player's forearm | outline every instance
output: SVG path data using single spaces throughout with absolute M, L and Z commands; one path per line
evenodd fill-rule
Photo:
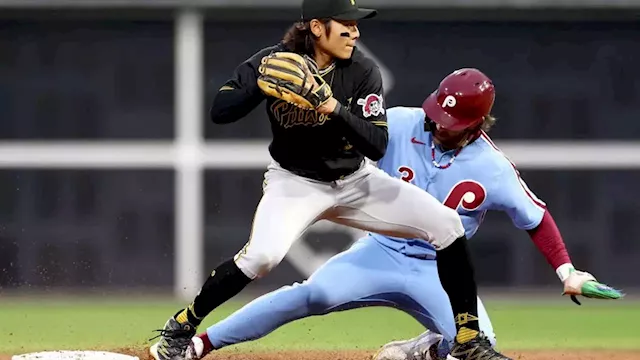
M 209 116 L 212 122 L 219 124 L 223 124 L 232 123 L 244 117 L 259 104 L 262 99 L 243 89 L 231 89 L 229 90 L 220 90 L 214 97 L 209 112 Z
M 544 214 L 540 224 L 535 228 L 531 230 L 528 230 L 529 235 L 537 248 L 544 256 L 549 264 L 557 271 L 560 266 L 564 264 L 570 264 L 571 260 L 566 249 L 562 236 L 553 218 L 547 209 Z
M 383 157 L 386 151 L 388 143 L 388 133 L 386 127 L 377 126 L 370 122 L 360 118 L 350 112 L 339 103 L 338 103 L 332 115 L 338 121 L 342 120 L 345 124 L 346 138 L 360 153 L 373 161 L 377 161 Z

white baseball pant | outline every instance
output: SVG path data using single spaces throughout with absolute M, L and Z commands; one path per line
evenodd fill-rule
M 359 170 L 341 180 L 330 182 L 316 181 L 291 173 L 272 161 L 266 173 L 262 197 L 255 212 L 249 241 L 234 257 L 236 264 L 249 278 L 254 279 L 265 275 L 283 260 L 293 243 L 298 240 L 312 224 L 323 219 L 362 230 L 403 238 L 420 238 L 429 242 L 438 250 L 448 246 L 465 233 L 460 217 L 456 211 L 445 206 L 431 195 L 414 185 L 393 177 L 368 162 L 364 162 Z

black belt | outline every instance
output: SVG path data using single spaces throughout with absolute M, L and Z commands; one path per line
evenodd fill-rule
M 281 163 L 281 167 L 296 175 L 318 181 L 325 182 L 330 182 L 342 179 L 354 173 L 360 169 L 361 165 L 362 164 L 358 164 L 358 166 L 353 168 L 348 168 L 317 171 L 319 170 L 305 170 L 297 168 L 284 166 Z

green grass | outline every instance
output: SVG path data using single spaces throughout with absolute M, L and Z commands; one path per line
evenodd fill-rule
M 40 300 L 6 300 L 0 302 L 0 353 L 11 354 L 43 350 L 72 349 L 108 349 L 144 344 L 154 335 L 151 330 L 161 327 L 166 319 L 180 306 L 176 303 L 159 301 L 137 301 L 133 302 L 100 300 L 66 301 Z M 563 301 L 539 304 L 502 301 L 485 301 L 502 349 L 570 349 L 574 348 L 613 349 L 640 349 L 640 343 L 637 339 L 637 330 L 640 323 L 640 302 L 629 301 L 609 302 L 586 301 L 580 308 L 567 299 Z M 421 327 L 410 317 L 396 310 L 381 308 L 367 308 L 305 319 L 284 326 L 261 340 L 235 346 L 236 350 L 313 349 L 373 349 L 393 339 L 412 337 L 422 331 Z M 203 325 L 208 326 L 237 308 L 242 303 L 235 303 L 217 309 Z

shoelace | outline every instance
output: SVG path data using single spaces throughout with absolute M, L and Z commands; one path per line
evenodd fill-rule
M 481 344 L 485 345 L 490 348 L 492 348 L 491 342 L 490 342 L 488 338 L 483 336 L 478 340 Z
M 498 354 L 498 353 L 493 347 L 488 337 L 485 336 L 482 332 L 479 337 L 475 340 L 486 347 L 486 349 L 484 349 L 484 353 L 491 353 Z
M 185 337 L 183 338 L 188 338 L 190 334 L 191 333 L 187 330 L 181 329 L 159 329 L 155 330 L 152 331 L 156 332 L 159 332 L 159 334 L 152 338 L 148 340 L 151 341 L 160 337 L 180 338 Z

